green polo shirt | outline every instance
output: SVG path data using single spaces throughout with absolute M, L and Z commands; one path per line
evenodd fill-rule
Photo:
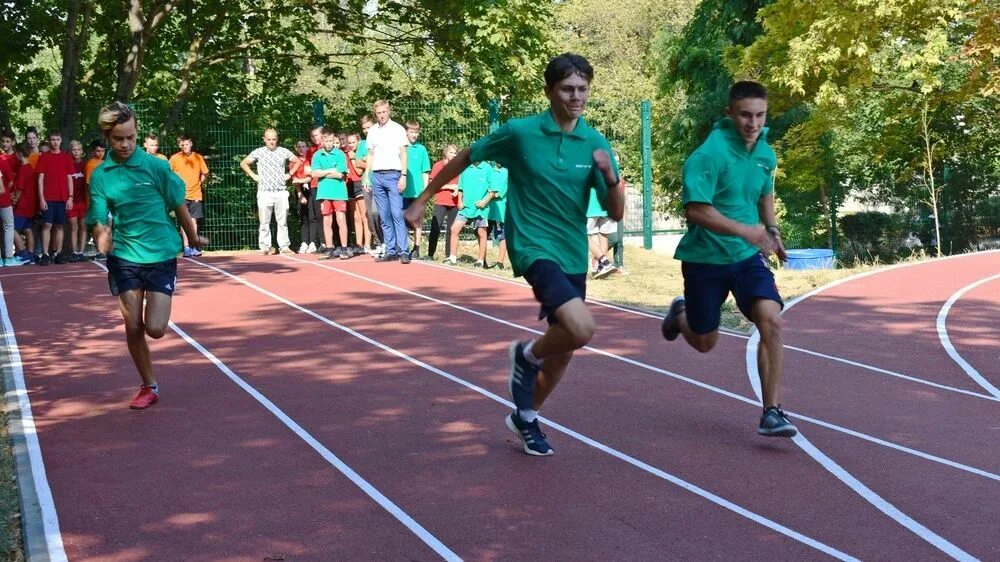
M 757 204 L 760 198 L 773 192 L 773 175 L 777 162 L 773 149 L 766 143 L 767 127 L 762 131 L 752 151 L 748 151 L 744 141 L 728 117 L 716 123 L 705 142 L 686 160 L 682 170 L 682 204 L 706 203 L 711 205 L 725 217 L 747 225 L 758 225 L 760 220 Z M 748 258 L 758 252 L 758 248 L 738 236 L 719 234 L 699 225 L 690 224 L 675 252 L 675 258 L 683 261 L 711 264 L 732 264 Z
M 476 203 L 486 197 L 489 186 L 489 181 L 493 166 L 488 162 L 483 161 L 472 165 L 465 169 L 459 176 L 459 189 L 462 193 L 463 207 L 460 212 L 465 218 L 487 218 L 489 205 L 481 209 L 476 207 Z
M 508 189 L 508 181 L 509 173 L 507 169 L 501 167 L 492 169 L 489 179 L 489 191 L 494 193 L 493 197 L 490 201 L 488 208 L 488 219 L 499 222 L 505 222 L 506 206 L 506 197 Z
M 172 171 L 167 161 L 152 156 L 138 148 L 126 162 L 119 163 L 109 156 L 90 176 L 90 200 L 86 220 L 88 225 L 107 224 L 109 211 L 115 224 L 112 231 L 113 247 L 111 254 L 122 259 L 142 264 L 159 262 L 175 258 L 181 249 L 181 240 L 176 226 L 169 213 L 184 203 L 186 189 L 184 181 Z
M 328 170 L 335 169 L 346 176 L 347 170 L 346 154 L 338 148 L 334 148 L 331 152 L 321 149 L 314 154 L 311 166 L 311 170 Z M 324 177 L 319 179 L 316 198 L 320 200 L 348 200 L 345 178 L 336 179 L 329 177 Z
M 364 160 L 367 156 L 368 152 L 366 139 L 360 139 L 357 150 L 355 152 L 355 160 Z
M 416 198 L 425 187 L 423 174 L 429 173 L 431 169 L 431 165 L 428 153 L 425 146 L 418 142 L 407 146 L 407 161 L 406 186 L 401 195 L 405 198 Z
M 593 186 L 590 190 L 587 212 L 587 217 L 592 218 L 607 217 L 608 215 L 607 211 L 598 199 L 597 190 Z
M 515 275 L 521 275 L 538 259 L 554 260 L 568 275 L 588 272 L 588 244 L 586 232 L 586 212 L 590 187 L 596 186 L 598 198 L 603 202 L 608 194 L 603 177 L 593 163 L 593 150 L 601 149 L 611 153 L 611 147 L 605 138 L 580 118 L 572 132 L 563 133 L 548 110 L 537 115 L 511 120 L 471 146 L 471 161 L 493 160 L 510 170 L 505 227 L 508 249 Z M 616 175 L 618 171 L 617 164 L 611 159 Z

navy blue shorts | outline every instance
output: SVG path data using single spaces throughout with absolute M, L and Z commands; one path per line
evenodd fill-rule
M 66 201 L 47 201 L 47 209 L 41 215 L 41 221 L 44 223 L 56 225 L 65 225 L 67 222 L 67 218 Z
M 177 259 L 173 258 L 165 261 L 146 264 L 140 264 L 109 255 L 107 261 L 109 287 L 112 295 L 117 296 L 124 292 L 140 288 L 149 291 L 161 293 L 171 296 L 176 289 L 177 277 Z
M 402 200 L 402 209 L 406 210 L 417 198 L 403 197 Z
M 31 229 L 34 223 L 34 219 L 29 217 L 23 217 L 14 215 L 14 229 L 19 232 Z
M 705 264 L 689 262 L 682 262 L 682 271 L 684 279 L 687 322 L 693 332 L 700 335 L 711 333 L 719 328 L 721 315 L 721 308 L 729 293 L 733 294 L 741 313 L 752 322 L 752 306 L 755 299 L 764 299 L 776 301 L 783 308 L 784 304 L 779 294 L 774 277 L 765 258 L 759 253 L 742 261 L 727 265 Z
M 536 261 L 524 272 L 523 277 L 531 286 L 536 299 L 541 303 L 539 319 L 546 318 L 550 326 L 557 323 L 554 313 L 558 308 L 575 298 L 586 299 L 586 273 L 574 274 L 566 274 L 555 261 L 542 259 Z
M 504 223 L 502 222 L 490 220 L 489 222 L 490 228 L 492 235 L 493 240 L 498 243 L 501 241 L 505 240 L 505 236 Z

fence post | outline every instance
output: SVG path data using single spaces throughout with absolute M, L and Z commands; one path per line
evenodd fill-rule
M 648 250 L 653 247 L 652 226 L 652 188 L 651 119 L 651 101 L 643 100 L 641 104 L 641 146 L 643 202 L 643 247 Z
M 488 132 L 492 133 L 499 128 L 500 111 L 499 100 L 495 99 L 490 99 L 488 106 Z
M 324 102 L 321 100 L 315 100 L 313 103 L 314 126 L 325 126 L 325 113 Z

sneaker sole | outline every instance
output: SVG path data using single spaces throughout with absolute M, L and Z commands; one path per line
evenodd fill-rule
M 768 437 L 784 437 L 788 438 L 796 436 L 798 432 L 794 426 L 786 426 L 781 428 L 770 430 L 772 429 L 758 428 L 756 434 Z
M 516 435 L 521 442 L 523 451 L 530 456 L 550 456 L 554 454 L 554 450 L 550 447 L 548 453 L 541 453 L 531 450 L 525 442 L 520 432 L 513 423 L 510 413 L 505 418 L 505 423 L 510 430 Z
M 593 275 L 594 279 L 600 279 L 606 277 L 612 273 L 617 269 L 615 268 L 611 268 L 611 269 L 600 271 L 599 271 Z
M 142 410 L 146 409 L 150 407 L 158 402 L 158 399 L 145 406 L 135 406 L 130 404 L 129 408 L 133 410 Z
M 674 311 L 675 303 L 678 302 L 676 298 L 671 304 L 671 305 L 661 324 L 661 333 L 664 339 L 668 341 L 675 341 L 680 334 L 680 327 L 675 321 L 677 316 L 683 311 L 681 310 Z

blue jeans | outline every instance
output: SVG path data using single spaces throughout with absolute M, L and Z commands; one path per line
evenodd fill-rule
M 407 252 L 408 244 L 408 236 L 403 214 L 403 198 L 398 188 L 398 184 L 401 173 L 397 171 L 373 171 L 372 176 L 372 194 L 379 212 L 383 231 L 386 255 L 396 255 Z

